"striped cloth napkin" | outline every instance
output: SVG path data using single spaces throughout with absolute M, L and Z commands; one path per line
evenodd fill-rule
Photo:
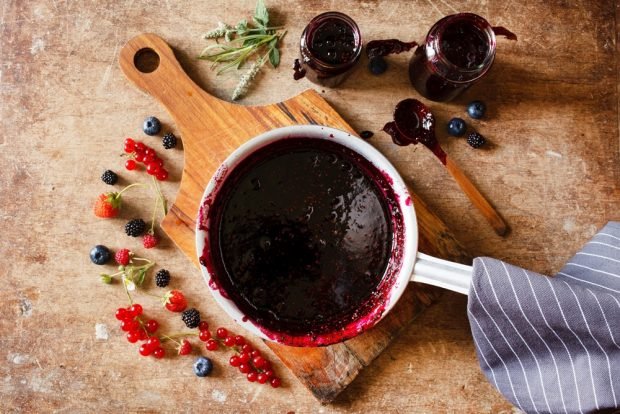
M 469 294 L 468 313 L 480 366 L 489 380 L 513 404 L 528 413 L 587 413 L 599 411 L 618 412 L 613 408 L 620 408 L 620 222 L 610 222 L 552 278 L 522 269 L 491 258 L 477 258 L 474 262 L 473 279 Z

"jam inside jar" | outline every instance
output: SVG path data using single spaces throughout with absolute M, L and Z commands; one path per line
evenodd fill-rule
M 334 87 L 340 84 L 350 73 L 360 59 L 362 48 L 361 34 L 358 25 L 348 16 L 339 12 L 327 12 L 314 17 L 303 31 L 300 41 L 300 62 L 296 62 L 294 78 L 298 79 L 305 76 L 313 82 L 323 86 Z
M 415 89 L 423 96 L 434 101 L 450 101 L 463 92 L 486 74 L 493 64 L 496 51 L 496 34 L 493 27 L 483 17 L 470 13 L 461 13 L 447 16 L 438 21 L 429 31 L 424 44 L 419 46 L 410 60 L 409 69 L 410 80 Z M 511 39 L 517 38 L 510 32 L 502 28 L 505 32 L 497 32 Z

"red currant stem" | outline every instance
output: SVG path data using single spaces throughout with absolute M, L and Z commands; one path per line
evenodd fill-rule
M 192 332 L 178 332 L 180 333 L 175 333 L 167 335 L 161 335 L 162 341 L 163 342 L 170 340 L 178 344 L 179 346 L 182 345 L 180 342 L 175 340 L 174 338 L 180 338 L 190 336 L 196 336 L 199 334 Z
M 133 187 L 140 186 L 145 186 L 145 184 L 139 183 L 135 183 L 130 185 L 129 185 L 123 189 L 119 192 L 118 191 L 117 197 L 120 197 L 122 193 L 123 193 L 129 189 Z
M 155 221 L 157 210 L 160 202 L 160 198 L 158 195 L 155 199 L 155 204 L 153 208 L 153 211 L 151 223 L 150 234 L 153 234 L 154 232 Z M 154 180 L 154 179 L 152 176 L 151 178 Z
M 143 294 L 154 297 L 160 299 L 162 299 L 162 297 L 158 295 L 153 294 L 146 292 L 142 292 Z
M 166 216 L 167 212 L 167 206 L 166 199 L 161 191 L 161 188 L 155 177 L 151 176 L 151 178 L 153 182 L 153 186 L 156 192 L 158 199 L 161 201 L 163 213 L 163 216 Z

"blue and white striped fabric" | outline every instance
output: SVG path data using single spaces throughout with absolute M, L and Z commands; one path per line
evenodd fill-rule
M 491 258 L 477 258 L 474 262 L 474 274 L 469 296 L 468 313 L 479 362 L 486 376 L 507 399 L 527 413 L 587 413 L 620 408 L 620 222 L 610 222 L 552 278 L 522 269 Z

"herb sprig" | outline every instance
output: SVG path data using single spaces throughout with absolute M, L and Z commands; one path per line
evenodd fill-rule
M 240 70 L 249 60 L 253 60 L 253 64 L 246 73 L 241 76 L 238 83 L 231 96 L 233 100 L 238 100 L 246 94 L 252 82 L 267 61 L 276 69 L 280 62 L 280 54 L 279 43 L 286 33 L 282 26 L 269 26 L 269 13 L 263 0 L 258 0 L 256 6 L 252 24 L 243 19 L 233 26 L 222 22 L 218 23 L 218 27 L 204 34 L 205 39 L 215 39 L 217 43 L 207 46 L 197 58 L 212 62 L 211 68 L 217 71 L 217 76 L 231 69 Z M 224 39 L 225 43 L 219 43 L 218 39 Z

